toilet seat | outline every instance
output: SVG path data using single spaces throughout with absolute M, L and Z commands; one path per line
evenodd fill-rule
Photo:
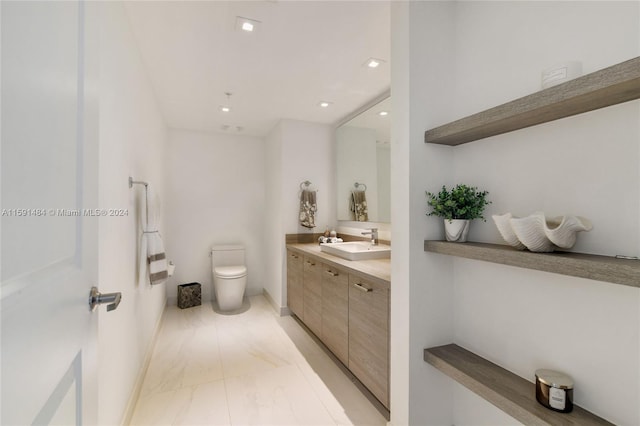
M 244 265 L 238 265 L 234 266 L 219 266 L 214 268 L 214 273 L 217 277 L 226 279 L 239 278 L 246 276 L 247 270 Z

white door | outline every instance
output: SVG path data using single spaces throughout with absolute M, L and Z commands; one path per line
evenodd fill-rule
M 82 210 L 97 207 L 97 103 L 93 93 L 96 61 L 94 29 L 90 24 L 93 5 L 74 2 L 45 2 L 1 1 L 0 5 L 1 23 L 1 253 L 1 306 L 1 404 L 0 424 L 5 425 L 49 424 L 95 424 L 97 419 L 97 386 L 96 381 L 97 315 L 107 315 L 104 307 L 91 313 L 88 303 L 91 286 L 97 284 L 97 218 Z

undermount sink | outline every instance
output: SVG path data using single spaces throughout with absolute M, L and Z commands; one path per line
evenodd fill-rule
M 320 244 L 321 251 L 348 260 L 365 260 L 390 258 L 391 252 L 391 247 L 387 245 L 373 245 L 369 242 L 361 241 L 355 242 L 327 243 Z

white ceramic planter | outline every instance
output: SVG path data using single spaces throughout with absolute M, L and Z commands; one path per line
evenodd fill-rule
M 444 219 L 445 235 L 446 241 L 455 242 L 466 242 L 469 229 L 470 220 L 466 220 L 456 219 L 451 220 Z

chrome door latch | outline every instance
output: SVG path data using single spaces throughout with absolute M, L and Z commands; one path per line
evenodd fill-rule
M 120 292 L 113 293 L 101 294 L 98 290 L 95 286 L 91 289 L 89 301 L 90 310 L 93 311 L 98 305 L 107 303 L 107 311 L 112 311 L 116 309 L 120 303 L 122 297 Z

